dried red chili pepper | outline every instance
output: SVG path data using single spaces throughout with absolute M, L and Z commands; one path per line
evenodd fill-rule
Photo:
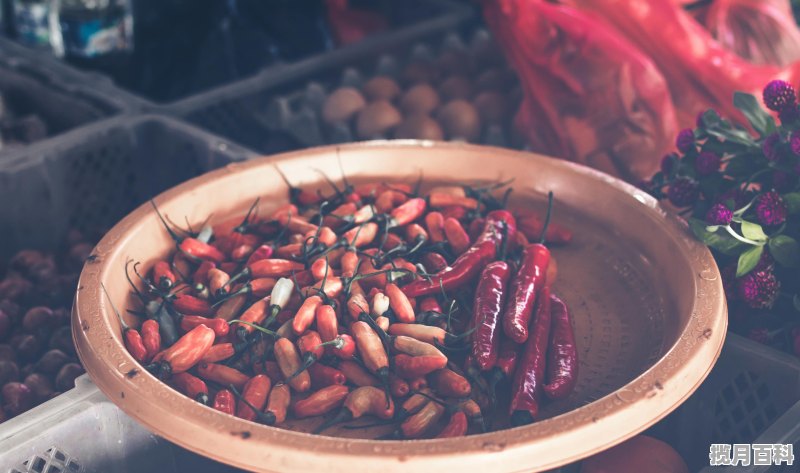
M 304 300 L 303 303 L 296 313 L 292 323 L 292 328 L 295 334 L 299 335 L 305 332 L 310 327 L 314 320 L 317 309 L 321 305 L 323 301 L 321 297 L 316 295 L 311 295 Z
M 366 414 L 370 414 L 384 420 L 393 418 L 395 412 L 394 403 L 389 399 L 388 404 L 384 398 L 384 394 L 380 389 L 369 386 L 363 386 L 356 389 L 349 393 L 345 399 L 343 408 L 332 418 L 324 423 L 313 432 L 319 434 L 326 429 L 336 424 L 359 418 Z
M 480 369 L 485 371 L 490 369 L 495 365 L 500 344 L 501 321 L 506 297 L 506 288 L 511 272 L 508 264 L 504 261 L 495 261 L 486 266 L 481 274 L 475 295 L 473 310 L 472 326 L 477 327 L 474 333 L 472 347 L 472 356 Z
M 533 331 L 526 343 L 512 382 L 512 394 L 510 409 L 513 424 L 518 425 L 529 423 L 537 416 L 546 367 L 546 355 L 550 332 L 551 319 L 549 289 L 545 286 L 542 290 L 533 325 Z
M 393 283 L 390 283 L 385 285 L 385 293 L 390 302 L 390 306 L 399 322 L 404 323 L 415 323 L 415 314 L 408 297 L 406 295 L 398 286 Z
M 350 391 L 348 387 L 343 385 L 331 385 L 313 393 L 308 397 L 295 403 L 293 407 L 294 414 L 298 418 L 314 417 L 325 414 L 338 407 L 343 403 Z
M 444 222 L 444 230 L 447 240 L 455 254 L 460 254 L 467 250 L 470 246 L 470 239 L 466 231 L 458 220 L 449 216 Z
M 197 366 L 197 373 L 199 377 L 207 381 L 211 381 L 224 386 L 233 386 L 237 389 L 242 389 L 250 377 L 238 370 L 221 364 L 200 362 Z
M 430 385 L 433 390 L 443 396 L 461 398 L 469 396 L 471 392 L 471 386 L 468 380 L 462 376 L 449 369 L 445 368 L 436 371 L 430 374 L 429 379 L 431 381 Z
M 274 386 L 270 394 L 265 411 L 266 414 L 271 415 L 274 419 L 273 425 L 281 424 L 285 421 L 287 413 L 291 400 L 291 392 L 289 386 L 285 384 Z
M 183 372 L 188 370 L 197 364 L 214 343 L 215 337 L 214 331 L 206 326 L 201 325 L 196 327 L 176 341 L 173 345 L 157 354 L 153 361 L 158 364 L 158 375 L 163 379 L 167 379 L 173 374 Z
M 380 381 L 355 361 L 348 360 L 344 360 L 339 362 L 338 366 L 339 370 L 343 373 L 348 381 L 358 386 L 380 386 Z
M 182 373 L 178 373 L 173 375 L 170 381 L 175 387 L 180 392 L 196 401 L 206 405 L 209 403 L 208 389 L 206 383 L 202 380 L 188 373 L 184 372 Z
M 574 334 L 570 319 L 569 311 L 565 303 L 555 295 L 550 296 L 552 324 L 548 349 L 547 374 L 549 383 L 543 386 L 544 393 L 551 399 L 563 399 L 573 392 L 577 381 L 578 360 Z
M 199 316 L 186 315 L 181 317 L 180 324 L 181 329 L 185 332 L 190 331 L 196 327 L 202 325 L 212 329 L 217 337 L 223 337 L 229 333 L 229 324 L 225 320 L 218 318 L 210 318 Z
M 173 272 L 169 263 L 162 260 L 156 262 L 153 267 L 153 271 L 152 280 L 157 286 L 163 290 L 169 290 L 176 284 L 176 278 L 174 272 Z
M 159 332 L 159 325 L 157 321 L 153 319 L 148 319 L 142 323 L 141 330 L 141 334 L 143 345 L 145 346 L 147 353 L 147 360 L 151 360 L 162 349 L 161 342 L 161 336 Z
M 446 411 L 445 407 L 438 402 L 431 401 L 425 405 L 422 409 L 408 418 L 401 424 L 400 429 L 404 438 L 411 439 L 421 438 L 429 429 L 439 421 Z
M 409 384 L 403 379 L 393 374 L 390 374 L 389 379 L 389 384 L 390 392 L 394 398 L 403 398 L 409 393 L 410 389 Z
M 182 314 L 187 314 L 198 315 L 206 317 L 212 317 L 215 311 L 208 301 L 191 295 L 189 294 L 181 293 L 176 295 L 175 295 L 171 302 L 174 309 Z
M 448 438 L 461 437 L 466 435 L 468 427 L 467 417 L 465 413 L 461 411 L 456 411 L 451 416 L 447 424 L 443 429 L 435 438 Z
M 439 212 L 430 212 L 425 217 L 425 224 L 429 235 L 432 242 L 437 243 L 446 241 L 444 231 L 444 216 Z
M 279 338 L 274 345 L 274 354 L 283 375 L 286 379 L 293 378 L 287 382 L 296 392 L 305 392 L 309 390 L 311 382 L 309 374 L 305 369 L 297 373 L 301 366 L 301 361 L 297 349 L 292 342 L 285 338 Z
M 443 368 L 447 365 L 447 358 L 443 358 L 438 356 L 411 356 L 404 354 L 397 354 L 394 358 L 394 369 L 396 374 L 406 380 L 413 380 Z
M 516 224 L 512 214 L 503 210 L 495 210 L 488 214 L 483 232 L 475 244 L 457 258 L 452 265 L 439 272 L 429 280 L 415 280 L 402 288 L 404 293 L 409 297 L 416 297 L 438 293 L 443 289 L 448 290 L 456 289 L 466 284 L 474 278 L 490 260 L 494 259 L 504 238 L 511 239 L 516 232 Z
M 243 419 L 251 421 L 255 420 L 260 412 L 263 410 L 267 402 L 267 398 L 272 386 L 270 378 L 265 375 L 261 374 L 253 377 L 244 385 L 240 401 L 237 405 L 236 416 Z
M 235 399 L 233 393 L 227 389 L 223 389 L 218 391 L 214 398 L 213 405 L 214 409 L 227 414 L 231 415 L 235 415 Z
M 311 387 L 315 390 L 336 384 L 346 384 L 347 379 L 343 372 L 335 368 L 319 363 L 315 363 L 308 368 L 311 381 Z

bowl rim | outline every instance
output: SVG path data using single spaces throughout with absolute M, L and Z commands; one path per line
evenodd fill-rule
M 695 296 L 691 317 L 676 341 L 656 363 L 618 390 L 592 402 L 557 416 L 525 426 L 455 439 L 380 441 L 319 436 L 251 423 L 201 405 L 168 387 L 146 372 L 141 376 L 130 375 L 139 365 L 126 351 L 119 337 L 107 323 L 96 326 L 97 317 L 104 321 L 112 314 L 101 292 L 100 283 L 111 268 L 105 257 L 86 264 L 81 274 L 73 307 L 72 328 L 78 354 L 94 383 L 127 414 L 156 433 L 181 446 L 234 466 L 261 471 L 292 471 L 300 465 L 333 465 L 354 455 L 373 465 L 388 466 L 387 459 L 410 468 L 416 461 L 431 466 L 435 464 L 452 467 L 454 456 L 475 466 L 510 462 L 503 471 L 514 471 L 513 463 L 537 453 L 537 467 L 546 470 L 576 461 L 611 447 L 643 431 L 667 415 L 692 394 L 707 376 L 721 352 L 727 325 L 727 309 L 719 271 L 709 250 L 697 240 L 684 237 L 682 241 L 695 274 Z M 522 156 L 531 160 L 549 160 L 547 164 L 603 182 L 656 213 L 673 235 L 686 234 L 688 226 L 676 216 L 661 209 L 656 199 L 633 186 L 599 171 L 577 164 L 533 153 L 488 146 L 415 140 L 382 140 L 376 141 L 308 148 L 233 164 L 191 179 L 163 192 L 153 199 L 163 206 L 200 184 L 278 162 L 328 153 L 365 149 L 405 149 L 468 150 L 506 156 Z M 116 224 L 97 245 L 95 251 L 109 255 L 120 250 L 117 244 L 151 209 L 148 203 L 144 203 Z M 266 470 L 262 461 L 265 454 L 258 460 L 223 451 L 216 445 L 226 437 L 233 448 L 226 446 L 232 452 L 255 452 L 254 446 L 269 444 L 280 449 L 277 455 L 287 463 Z M 150 401 L 148 409 L 122 398 L 132 395 Z M 557 436 L 562 441 L 569 439 L 575 447 L 571 453 L 558 448 Z M 650 413 L 642 421 L 629 407 L 635 404 Z M 192 430 L 204 426 L 209 429 L 208 435 L 188 435 Z M 330 472 L 351 471 L 351 467 L 329 467 Z M 676 381 L 685 389 L 663 389 Z M 169 410 L 168 405 L 180 406 L 180 416 Z M 171 416 L 173 422 L 164 422 L 164 415 Z

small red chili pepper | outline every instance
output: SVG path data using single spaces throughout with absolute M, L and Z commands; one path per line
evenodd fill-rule
M 216 264 L 210 261 L 203 261 L 198 267 L 193 276 L 193 280 L 194 284 L 208 285 L 208 274 L 211 269 L 216 268 Z
M 216 318 L 223 320 L 227 322 L 236 318 L 243 307 L 247 299 L 247 294 L 236 294 L 225 300 L 218 308 L 216 312 Z
M 157 286 L 163 290 L 169 290 L 176 284 L 176 278 L 168 262 L 162 260 L 155 263 L 153 267 L 153 271 L 152 280 Z
M 402 323 L 395 323 L 390 326 L 388 333 L 395 336 L 404 335 L 415 339 L 424 342 L 434 345 L 439 344 L 447 346 L 453 346 L 462 338 L 467 334 L 460 335 L 456 336 L 449 333 L 440 327 L 436 326 L 429 326 L 413 323 L 408 324 Z
M 302 252 L 303 244 L 298 242 L 299 243 L 292 243 L 278 247 L 275 251 L 275 256 L 279 258 L 300 259 Z
M 342 348 L 335 347 L 331 347 L 334 355 L 338 358 L 342 360 L 349 360 L 353 358 L 357 347 L 354 339 L 348 334 L 340 334 L 338 338 L 340 338 L 343 342 Z
M 228 359 L 236 354 L 236 350 L 234 344 L 230 343 L 219 343 L 212 346 L 201 359 L 200 362 L 215 363 Z
M 416 223 L 412 223 L 406 227 L 405 234 L 406 241 L 412 244 L 421 241 L 426 241 L 429 239 L 428 232 L 421 225 Z
M 398 286 L 394 283 L 390 283 L 385 285 L 385 292 L 388 297 L 390 302 L 390 306 L 399 322 L 404 323 L 415 323 L 415 316 L 414 311 L 408 298 Z
M 433 252 L 425 253 L 420 260 L 423 265 L 428 272 L 432 273 L 441 271 L 448 266 L 448 262 L 441 254 Z
M 205 300 L 185 293 L 181 293 L 174 296 L 172 303 L 174 309 L 183 314 L 202 315 L 200 316 L 210 317 L 214 315 L 214 308 Z
M 343 239 L 347 242 L 350 247 L 359 248 L 369 245 L 374 241 L 378 233 L 378 225 L 373 222 L 369 222 L 360 225 L 348 231 L 343 234 Z
M 546 246 L 539 244 L 533 244 L 523 250 L 520 266 L 509 288 L 509 294 L 503 321 L 503 326 L 505 334 L 517 343 L 524 343 L 528 337 L 528 327 L 538 294 L 545 284 L 547 267 L 549 262 L 550 253 Z
M 403 287 L 403 292 L 409 297 L 416 297 L 438 293 L 443 289 L 448 290 L 456 289 L 466 284 L 476 276 L 488 262 L 496 257 L 497 251 L 504 238 L 512 238 L 516 231 L 516 225 L 513 217 L 509 212 L 501 210 L 494 210 L 487 215 L 484 230 L 476 243 L 455 260 L 453 264 L 439 272 L 429 280 L 418 279 Z
M 246 263 L 246 266 L 249 267 L 257 261 L 268 259 L 272 257 L 274 250 L 272 246 L 266 245 L 261 245 L 252 252 L 249 257 Z
M 394 227 L 406 225 L 420 218 L 424 213 L 426 206 L 425 199 L 419 198 L 412 198 L 392 210 L 390 214 L 390 219 L 387 225 L 391 228 Z
M 524 234 L 527 238 L 534 240 L 539 238 L 544 228 L 544 221 L 540 219 L 538 215 L 532 214 L 526 212 L 518 214 L 518 226 L 520 233 Z M 548 242 L 556 244 L 565 244 L 571 242 L 573 236 L 572 231 L 556 222 L 550 222 L 546 231 L 545 237 Z
M 470 396 L 471 390 L 471 386 L 468 380 L 462 376 L 449 369 L 445 368 L 436 371 L 430 374 L 429 379 L 431 381 L 430 385 L 434 391 L 443 396 L 461 398 Z
M 470 423 L 478 427 L 480 432 L 486 432 L 486 427 L 480 406 L 478 404 L 474 399 L 468 399 L 461 402 L 459 406 L 462 412 L 464 412 Z
M 237 389 L 242 389 L 249 380 L 250 377 L 238 370 L 224 365 L 213 363 L 199 363 L 197 366 L 197 373 L 199 377 L 207 381 L 211 381 L 219 384 L 223 386 L 233 386 Z
M 295 315 L 292 324 L 292 328 L 295 334 L 299 335 L 305 332 L 311 325 L 314 321 L 317 308 L 321 306 L 323 301 L 321 297 L 316 295 L 311 295 L 305 299 Z
M 185 254 L 191 257 L 201 260 L 207 260 L 218 264 L 222 262 L 226 259 L 224 254 L 219 249 L 207 243 L 202 242 L 194 238 L 189 237 L 183 239 L 178 245 L 179 249 Z
M 305 234 L 310 231 L 317 231 L 318 226 L 310 223 L 302 217 L 295 215 L 285 214 L 278 217 L 278 222 L 289 231 L 293 233 Z
M 362 313 L 369 313 L 369 304 L 360 286 L 357 282 L 353 282 L 351 286 L 351 295 L 348 299 L 347 304 L 348 314 L 356 321 Z M 356 287 L 357 291 L 353 291 Z
M 190 331 L 199 325 L 203 325 L 213 330 L 216 336 L 221 338 L 227 335 L 229 331 L 229 324 L 225 320 L 218 318 L 210 318 L 198 316 L 186 315 L 181 318 L 180 325 L 181 328 L 185 333 Z
M 437 370 L 442 369 L 447 365 L 447 358 L 443 358 L 438 356 L 411 356 L 404 354 L 397 354 L 394 358 L 394 368 L 397 375 L 407 380 L 413 380 L 420 377 L 425 376 Z
M 380 381 L 354 361 L 348 360 L 341 360 L 338 365 L 339 369 L 345 376 L 348 381 L 358 386 L 380 386 Z
M 314 294 L 324 293 L 327 297 L 332 299 L 338 297 L 341 293 L 344 287 L 342 279 L 336 276 L 329 274 L 326 278 L 321 280 L 310 286 L 305 287 L 300 290 L 306 298 Z
M 336 384 L 342 385 L 346 383 L 347 379 L 343 372 L 335 368 L 320 363 L 316 363 L 307 368 L 310 376 L 312 389 L 315 390 Z
M 456 220 L 460 220 L 464 219 L 467 215 L 467 209 L 461 206 L 450 206 L 446 207 L 442 207 L 440 210 L 442 214 L 445 219 L 452 218 Z
M 464 208 L 472 210 L 478 209 L 480 203 L 475 199 L 462 196 L 457 196 L 439 192 L 431 192 L 428 197 L 431 207 L 438 208 L 456 206 L 464 207 Z
M 361 321 L 351 323 L 350 330 L 355 340 L 358 351 L 367 369 L 376 375 L 384 386 L 388 386 L 388 380 L 389 368 L 388 357 L 380 338 L 376 332 L 365 322 Z
M 251 253 L 255 250 L 254 246 L 247 244 L 243 244 L 236 247 L 230 252 L 231 258 L 234 261 L 240 262 L 248 258 Z
M 443 309 L 435 297 L 428 296 L 421 299 L 419 304 L 419 308 L 420 312 L 435 312 L 442 313 Z
M 456 411 L 451 416 L 447 424 L 439 434 L 434 438 L 452 438 L 465 436 L 467 432 L 468 426 L 467 418 L 465 413 L 461 411 Z
M 292 342 L 285 338 L 279 338 L 274 345 L 274 354 L 282 373 L 286 379 L 292 378 L 287 382 L 296 392 L 307 392 L 310 388 L 310 377 L 307 370 L 298 371 L 301 367 L 301 360 L 297 349 Z
M 256 329 L 252 325 L 259 325 L 267 319 L 267 315 L 270 311 L 270 301 L 271 297 L 267 296 L 254 302 L 237 320 L 246 323 L 237 323 L 237 330 L 242 331 L 246 334 L 253 333 L 251 332 Z
M 236 416 L 245 420 L 254 421 L 258 415 L 264 408 L 267 402 L 267 398 L 272 385 L 270 378 L 265 375 L 256 375 L 247 382 L 243 388 L 241 399 L 237 405 Z
M 438 356 L 443 358 L 446 360 L 447 358 L 439 349 L 432 345 L 407 336 L 392 336 L 390 339 L 390 347 L 397 352 L 406 354 L 410 356 Z
M 220 295 L 227 291 L 226 287 L 230 277 L 227 273 L 217 268 L 213 268 L 208 271 L 208 283 L 207 285 L 212 295 Z
M 354 202 L 345 202 L 331 212 L 323 218 L 323 225 L 333 228 L 339 227 L 346 221 L 350 221 L 355 213 L 359 209 Z
M 341 273 L 342 277 L 351 278 L 354 276 L 359 264 L 359 258 L 358 254 L 354 251 L 346 251 L 342 256 L 341 261 L 340 259 Z
M 274 386 L 270 394 L 265 411 L 265 413 L 274 417 L 274 425 L 280 424 L 285 421 L 287 413 L 291 400 L 291 392 L 289 386 L 285 384 Z
M 400 398 L 404 397 L 408 394 L 410 390 L 409 385 L 406 381 L 396 375 L 390 374 L 389 379 L 389 383 L 390 393 L 395 397 Z
M 444 230 L 447 240 L 455 254 L 460 255 L 470 247 L 470 239 L 466 231 L 458 220 L 451 217 L 447 217 L 444 222 Z
M 564 399 L 574 390 L 577 380 L 578 360 L 574 334 L 570 319 L 569 311 L 565 303 L 555 295 L 550 296 L 552 324 L 548 349 L 547 372 L 549 383 L 543 386 L 544 393 L 551 399 Z
M 420 391 L 428 387 L 427 379 L 424 377 L 419 377 L 408 381 L 409 387 L 411 391 Z
M 414 439 L 422 437 L 429 429 L 439 421 L 446 411 L 445 407 L 438 402 L 432 401 L 426 404 L 422 409 L 405 420 L 401 425 L 400 429 L 404 437 L 408 439 Z
M 511 420 L 513 425 L 520 425 L 532 422 L 538 413 L 541 391 L 543 386 L 546 366 L 546 355 L 550 331 L 551 317 L 549 290 L 546 286 L 542 291 L 533 325 L 533 331 L 526 343 L 512 382 L 512 396 L 510 406 Z
M 209 403 L 208 389 L 206 383 L 202 380 L 188 373 L 184 372 L 173 375 L 171 379 L 171 384 L 173 384 L 177 390 L 196 401 L 206 405 Z
M 157 321 L 153 319 L 148 319 L 142 323 L 141 332 L 142 341 L 147 353 L 147 360 L 151 360 L 162 349 L 161 344 L 161 337 L 159 331 L 159 325 Z
M 214 398 L 213 405 L 214 409 L 227 414 L 231 415 L 235 415 L 235 399 L 233 393 L 227 389 L 223 389 L 218 391 Z
M 380 247 L 381 251 L 389 251 L 398 247 L 404 244 L 403 239 L 399 236 L 393 233 L 387 233 L 382 239 Z
M 168 348 L 157 354 L 154 358 L 154 362 L 159 363 L 159 375 L 163 380 L 174 374 L 186 371 L 193 367 L 201 359 L 214 343 L 215 338 L 215 334 L 213 330 L 203 325 L 199 325 L 184 335 Z
M 481 274 L 475 295 L 473 310 L 472 326 L 477 327 L 474 334 L 472 349 L 472 355 L 479 368 L 485 371 L 490 369 L 495 365 L 500 345 L 501 319 L 505 305 L 506 293 L 506 288 L 511 272 L 508 264 L 503 261 L 496 261 L 486 266 Z
M 395 411 L 394 404 L 390 398 L 387 403 L 383 393 L 380 389 L 370 386 L 362 386 L 350 392 L 344 400 L 344 405 L 337 415 L 320 425 L 313 433 L 319 434 L 326 429 L 336 424 L 359 418 L 367 414 L 373 415 L 381 419 L 387 420 L 394 417 Z
M 365 205 L 357 210 L 353 216 L 353 223 L 359 225 L 364 223 L 368 221 L 373 218 L 375 214 L 375 208 L 371 205 Z
M 425 217 L 425 224 L 429 235 L 432 242 L 437 243 L 446 241 L 444 231 L 444 216 L 439 212 L 430 212 Z
M 305 269 L 302 263 L 281 259 L 273 259 L 264 259 L 256 261 L 247 266 L 247 267 L 252 278 L 277 277 L 290 276 L 293 272 L 299 272 Z
M 384 213 L 388 212 L 396 206 L 401 204 L 407 200 L 407 198 L 405 194 L 401 192 L 393 190 L 386 190 L 378 195 L 375 201 L 374 206 L 379 213 Z
M 325 414 L 341 406 L 350 391 L 348 387 L 343 385 L 332 385 L 321 389 L 313 393 L 308 397 L 295 403 L 293 407 L 294 414 L 298 418 L 314 417 Z
M 324 259 L 318 259 L 312 264 L 310 269 L 312 274 L 317 281 L 324 279 L 328 273 L 329 269 L 328 262 Z
M 119 321 L 122 330 L 123 340 L 126 348 L 133 358 L 140 363 L 144 363 L 148 358 L 148 353 L 143 341 L 141 334 L 136 330 L 128 326 L 117 309 L 114 305 L 104 285 L 100 284 L 111 306 Z

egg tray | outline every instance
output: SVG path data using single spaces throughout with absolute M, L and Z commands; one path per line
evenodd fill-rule
M 490 41 L 490 34 L 482 27 L 466 22 L 460 26 L 414 36 L 377 50 L 370 48 L 361 51 L 351 50 L 343 54 L 331 54 L 268 72 L 236 84 L 164 109 L 164 111 L 253 149 L 268 153 L 325 144 L 359 140 L 351 123 L 328 125 L 320 119 L 320 110 L 327 94 L 341 86 L 359 86 L 370 78 L 379 75 L 398 78 L 407 64 L 414 59 L 436 56 L 445 51 L 465 51 L 469 57 L 479 44 Z M 523 148 L 522 141 L 513 134 L 511 124 L 514 113 L 513 107 L 502 125 L 483 127 L 476 143 L 518 148 Z M 507 96 L 510 104 L 518 103 L 521 96 L 520 88 L 512 85 Z M 515 80 L 499 50 L 494 59 Z M 368 138 L 391 138 L 392 133 L 375 135 Z
M 39 141 L 55 140 L 58 135 L 89 123 L 111 116 L 132 112 L 138 109 L 134 102 L 128 101 L 125 96 L 111 92 L 103 92 L 103 79 L 93 75 L 83 74 L 59 63 L 45 53 L 18 45 L 4 38 L 0 38 L 0 93 L 9 108 L 19 112 L 19 116 L 30 114 L 40 117 L 47 126 L 47 137 Z M 0 158 L 26 145 L 16 146 L 0 146 Z
M 207 459 L 153 435 L 123 412 L 104 396 L 85 374 L 76 380 L 75 388 L 58 397 L 0 425 L 0 473 L 88 473 L 157 471 L 161 473 L 176 473 L 190 471 L 209 473 L 232 473 L 242 471 Z M 785 466 L 738 468 L 707 467 L 709 443 L 791 443 L 800 449 L 800 363 L 797 359 L 734 335 L 729 335 L 719 359 L 706 381 L 678 410 L 646 432 L 673 445 L 685 459 L 694 473 L 732 472 L 777 473 L 788 471 Z M 573 464 L 548 473 L 578 473 L 581 465 Z M 86 441 L 86 435 L 91 435 L 92 441 Z

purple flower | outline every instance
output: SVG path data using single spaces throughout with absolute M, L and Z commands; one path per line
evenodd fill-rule
M 753 328 L 748 332 L 747 337 L 752 340 L 762 344 L 767 344 L 771 341 L 771 337 L 767 328 L 761 327 Z
M 765 156 L 768 161 L 776 161 L 778 158 L 777 146 L 780 140 L 780 135 L 777 133 L 773 133 L 767 137 L 764 141 L 762 145 L 762 150 Z
M 771 110 L 778 112 L 796 104 L 796 97 L 794 89 L 788 82 L 780 80 L 773 80 L 763 89 L 763 103 Z
M 670 185 L 667 194 L 669 201 L 674 205 L 678 207 L 686 207 L 692 205 L 697 199 L 699 195 L 699 187 L 697 182 L 691 179 L 685 178 L 678 178 Z
M 779 119 L 783 125 L 789 124 L 795 122 L 800 116 L 800 111 L 797 106 L 793 105 L 793 106 L 788 107 L 783 110 L 779 112 Z
M 761 224 L 770 226 L 782 224 L 786 220 L 787 212 L 787 207 L 781 196 L 777 192 L 771 191 L 760 195 L 756 200 L 755 205 L 755 211 L 757 219 Z
M 729 200 L 733 200 L 733 208 L 738 209 L 744 206 L 748 202 L 748 198 L 747 194 L 738 187 L 735 187 L 730 189 L 722 194 L 717 198 L 717 202 L 721 203 L 725 203 Z
M 790 142 L 790 147 L 792 151 L 795 155 L 800 155 L 800 131 L 795 131 L 791 133 Z
M 706 152 L 701 152 L 695 161 L 695 169 L 700 176 L 707 176 L 719 170 L 721 162 L 720 156 L 712 152 L 704 151 Z
M 710 208 L 706 215 L 706 222 L 710 225 L 727 225 L 731 222 L 733 215 L 733 211 L 729 209 L 726 205 L 719 203 Z
M 798 182 L 798 176 L 792 173 L 777 170 L 772 172 L 772 184 L 774 189 L 779 192 L 787 192 L 794 188 Z
M 694 144 L 695 140 L 693 131 L 689 127 L 680 131 L 676 139 L 676 146 L 678 150 L 685 154 L 694 149 Z
M 737 287 L 738 296 L 744 301 L 747 306 L 757 309 L 767 309 L 772 307 L 779 294 L 780 284 L 772 271 L 768 270 L 756 271 L 754 270 L 749 273 L 738 280 Z
M 765 249 L 761 254 L 758 262 L 752 271 L 771 271 L 774 269 L 775 261 L 767 249 Z

